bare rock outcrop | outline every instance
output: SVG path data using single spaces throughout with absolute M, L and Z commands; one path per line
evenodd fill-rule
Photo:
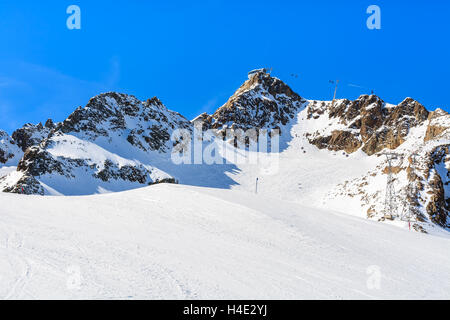
M 205 128 L 222 129 L 241 129 L 245 130 L 252 129 L 280 129 L 296 116 L 299 110 L 307 101 L 294 92 L 291 88 L 278 78 L 273 77 L 267 73 L 262 71 L 255 74 L 240 87 L 226 103 L 222 106 L 212 115 L 203 114 L 195 119 L 197 121 L 202 121 L 206 123 Z
M 322 119 L 326 122 L 329 122 L 331 127 L 340 127 L 340 130 L 317 132 L 309 133 L 308 138 L 310 143 L 321 149 L 327 148 L 334 151 L 343 150 L 351 154 L 360 149 L 368 155 L 372 155 L 386 148 L 395 149 L 402 144 L 412 128 L 422 125 L 428 119 L 428 111 L 419 103 L 411 98 L 407 98 L 397 106 L 386 105 L 379 97 L 373 95 L 364 95 L 353 101 L 345 99 L 336 101 L 332 106 L 328 103 L 322 103 L 312 102 L 308 107 L 308 119 Z
M 26 124 L 21 128 L 18 129 L 13 132 L 12 137 L 17 144 L 22 150 L 24 153 L 29 147 L 40 144 L 45 138 L 47 138 L 51 131 L 56 128 L 56 124 L 49 118 L 43 126 L 42 123 L 35 125 L 30 123 Z

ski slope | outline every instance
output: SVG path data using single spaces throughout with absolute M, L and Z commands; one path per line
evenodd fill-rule
M 426 235 L 344 214 L 305 207 L 297 203 L 242 191 L 204 188 L 180 185 L 157 185 L 125 192 L 78 197 L 42 197 L 0 193 L 0 297 L 7 299 L 275 299 L 450 299 L 450 237 L 435 235 Z
M 348 211 L 348 203 L 335 203 L 329 204 L 328 193 L 337 185 L 347 180 L 355 179 L 363 175 L 380 163 L 380 159 L 376 156 L 370 157 L 360 150 L 350 155 L 342 151 L 319 150 L 316 146 L 310 144 L 305 137 L 308 132 L 312 132 L 318 127 L 325 126 L 307 119 L 306 109 L 302 109 L 290 123 L 283 128 L 280 140 L 281 147 L 279 154 L 273 154 L 269 160 L 265 161 L 263 153 L 258 154 L 259 160 L 258 164 L 244 163 L 236 165 L 239 170 L 229 175 L 236 183 L 230 187 L 235 190 L 254 191 L 256 178 L 258 178 L 258 187 L 259 193 L 275 198 L 292 201 L 311 206 L 332 210 L 340 209 L 339 211 L 363 217 L 367 216 L 361 205 L 353 206 L 352 210 Z

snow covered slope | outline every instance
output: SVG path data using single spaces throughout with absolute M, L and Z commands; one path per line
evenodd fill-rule
M 412 232 L 352 216 L 300 206 L 294 203 L 238 191 L 211 189 L 165 184 L 119 193 L 79 197 L 43 197 L 1 193 L 0 198 L 2 205 L 0 216 L 0 297 L 4 298 L 137 299 L 141 298 L 174 299 L 188 298 L 199 299 L 397 299 L 450 299 L 450 271 L 449 238 Z
M 325 148 L 318 148 L 310 141 L 319 137 L 326 137 L 335 130 L 353 131 L 352 135 L 359 138 L 359 130 L 349 129 L 334 118 L 329 116 L 330 102 L 309 101 L 286 126 L 282 127 L 281 143 L 282 149 L 277 160 L 276 170 L 263 170 L 260 165 L 238 164 L 239 170 L 231 176 L 238 184 L 232 185 L 233 189 L 253 191 L 258 177 L 258 189 L 260 194 L 345 213 L 377 220 L 382 219 L 383 215 L 386 183 L 387 179 L 386 159 L 382 154 L 391 150 L 382 146 L 380 151 L 371 155 L 367 154 L 361 144 L 355 149 L 346 149 L 354 142 L 336 143 L 340 140 L 328 140 Z M 429 119 L 416 127 L 409 127 L 403 143 L 393 150 L 400 155 L 400 159 L 394 162 L 394 185 L 397 192 L 398 216 L 405 207 L 404 199 L 413 204 L 415 211 L 413 227 L 419 231 L 434 232 L 436 227 L 450 228 L 449 212 L 450 196 L 449 184 L 450 174 L 450 161 L 448 149 L 450 142 L 449 130 L 450 126 L 450 115 L 440 110 L 430 113 Z M 409 199 L 406 189 L 411 180 L 417 187 L 417 197 Z M 408 229 L 408 223 L 396 217 L 393 221 L 384 221 Z M 323 111 L 317 116 L 311 116 L 311 112 L 317 104 L 322 105 Z M 417 153 L 413 164 L 410 156 Z M 437 132 L 435 136 L 430 136 L 429 131 Z M 370 148 L 378 149 L 379 145 L 374 144 Z M 386 143 L 380 138 L 379 144 Z
M 394 187 L 397 191 L 395 200 L 399 211 L 387 213 L 394 219 L 386 223 L 407 227 L 405 216 L 409 214 L 414 230 L 431 233 L 437 227 L 450 228 L 450 158 L 449 154 L 450 136 L 450 115 L 440 109 L 430 112 L 418 102 L 408 97 L 398 105 L 387 104 L 376 95 L 364 95 L 353 101 L 345 99 L 336 100 L 333 104 L 329 101 L 306 101 L 292 91 L 279 80 L 260 72 L 244 83 L 228 101 L 211 116 L 204 114 L 194 120 L 206 122 L 206 128 L 224 129 L 247 128 L 275 128 L 281 130 L 280 154 L 271 170 L 264 170 L 261 164 L 255 165 L 237 164 L 238 170 L 231 175 L 236 182 L 231 188 L 250 191 L 255 189 L 255 183 L 258 178 L 259 192 L 272 197 L 290 200 L 381 221 L 385 220 L 384 206 L 387 177 L 387 162 L 384 153 L 394 151 L 399 155 L 394 164 Z

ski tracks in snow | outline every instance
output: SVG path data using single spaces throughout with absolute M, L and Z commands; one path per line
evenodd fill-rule
M 24 245 L 24 237 L 20 234 L 16 232 L 8 230 L 2 225 L 0 228 L 0 237 L 2 241 L 0 244 L 0 249 L 5 256 L 5 260 L 10 266 L 11 270 L 15 273 L 14 280 L 3 299 L 5 300 L 12 299 L 22 298 L 29 295 L 26 291 L 26 286 L 32 276 L 32 272 L 31 261 L 27 258 L 25 258 L 22 250 Z M 1 277 L 0 282 L 4 281 Z

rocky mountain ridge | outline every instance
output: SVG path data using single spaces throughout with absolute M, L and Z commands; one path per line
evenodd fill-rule
M 395 149 L 402 144 L 409 133 L 411 127 L 417 127 L 426 121 L 429 113 L 423 105 L 411 98 L 407 98 L 397 106 L 388 105 L 376 95 L 364 95 L 353 101 L 345 99 L 336 101 L 332 106 L 314 101 L 308 106 L 308 119 L 312 118 L 316 119 L 329 116 L 327 120 L 333 124 L 333 131 L 326 133 L 327 128 L 323 128 L 323 132 L 317 131 L 308 136 L 309 142 L 321 149 L 325 148 L 336 151 L 341 150 L 352 153 L 360 149 L 370 156 L 386 148 Z
M 259 72 L 250 77 L 229 99 L 224 105 L 217 109 L 215 113 L 211 115 L 203 114 L 194 120 L 200 120 L 205 123 L 205 127 L 218 130 L 228 129 L 280 129 L 287 124 L 294 118 L 298 111 L 307 101 L 301 97 L 282 81 L 263 72 Z
M 77 109 L 64 121 L 54 126 L 49 135 L 37 144 L 27 148 L 23 157 L 18 164 L 17 169 L 20 175 L 16 175 L 16 181 L 4 183 L 4 191 L 31 194 L 39 194 L 44 195 L 46 191 L 44 180 L 50 183 L 55 180 L 78 180 L 88 180 L 90 184 L 97 183 L 128 183 L 130 188 L 165 181 L 175 181 L 174 178 L 155 168 L 145 162 L 145 155 L 149 153 L 166 153 L 171 147 L 169 139 L 174 129 L 190 127 L 190 122 L 176 112 L 169 111 L 156 97 L 143 102 L 132 96 L 111 92 L 98 95 L 90 100 L 86 107 Z M 25 126 L 26 130 L 31 127 Z
M 17 167 L 16 173 L 0 178 L 0 188 L 6 192 L 34 194 L 66 194 L 76 188 L 76 194 L 83 194 L 123 190 L 160 182 L 183 182 L 179 170 L 194 171 L 194 166 L 174 167 L 168 163 L 175 144 L 170 138 L 176 128 L 191 131 L 196 123 L 201 122 L 204 130 L 215 129 L 219 134 L 227 129 L 278 129 L 289 139 L 287 147 L 294 142 L 312 145 L 323 151 L 342 152 L 348 156 L 356 154 L 377 159 L 377 165 L 363 176 L 338 184 L 324 201 L 357 201 L 367 218 L 381 220 L 385 217 L 384 205 L 387 165 L 382 154 L 392 151 L 399 153 L 399 159 L 394 168 L 395 184 L 398 196 L 399 214 L 408 206 L 414 213 L 415 229 L 424 231 L 423 225 L 428 223 L 445 228 L 450 227 L 450 203 L 449 174 L 450 116 L 440 108 L 431 112 L 413 98 L 407 98 L 398 105 L 388 104 L 375 95 L 362 95 L 357 100 L 339 99 L 333 102 L 304 99 L 283 82 L 267 73 L 261 71 L 251 76 L 224 105 L 211 115 L 204 113 L 191 122 L 179 114 L 169 110 L 156 97 L 143 102 L 132 96 L 113 92 L 101 94 L 91 99 L 85 107 L 78 108 L 63 122 L 55 124 L 49 120 L 45 125 L 26 125 L 13 133 L 13 138 L 0 140 L 0 159 L 25 152 Z M 293 122 L 298 122 L 308 128 L 302 137 L 288 136 Z M 410 197 L 411 180 L 417 191 L 414 197 Z M 16 150 L 5 152 L 6 146 Z

